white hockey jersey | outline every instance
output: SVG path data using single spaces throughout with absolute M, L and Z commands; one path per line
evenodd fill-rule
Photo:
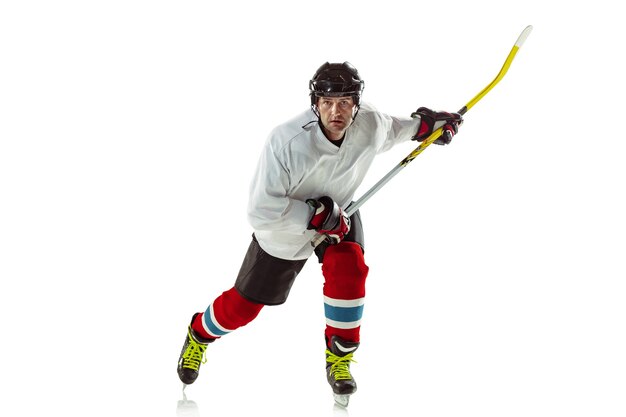
M 248 208 L 248 218 L 261 248 L 274 257 L 290 260 L 307 259 L 315 250 L 310 243 L 315 234 L 315 230 L 306 230 L 313 210 L 305 200 L 329 195 L 344 210 L 354 198 L 354 194 L 362 182 L 377 153 L 385 151 L 397 144 L 408 140 L 414 136 L 420 123 L 420 119 L 392 117 L 379 112 L 370 105 L 362 103 L 359 112 L 351 126 L 347 130 L 342 145 L 338 147 L 329 141 L 323 134 L 316 115 L 310 109 L 289 121 L 277 127 L 270 133 L 261 155 L 250 188 L 250 196 Z

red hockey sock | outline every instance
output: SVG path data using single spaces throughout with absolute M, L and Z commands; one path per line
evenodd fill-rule
M 360 326 L 352 329 L 340 329 L 327 325 L 325 331 L 325 337 L 328 347 L 330 347 L 330 342 L 333 335 L 337 336 L 343 340 L 350 342 L 360 342 Z
M 327 325 L 325 332 L 328 342 L 333 334 L 347 341 L 354 342 L 360 342 L 360 326 L 363 309 L 365 293 L 365 282 L 369 269 L 365 263 L 361 247 L 353 242 L 341 242 L 340 244 L 331 246 L 327 249 L 324 256 L 322 270 L 325 280 L 323 292 L 325 297 L 325 312 Z
M 213 339 L 218 338 L 233 331 L 242 326 L 246 325 L 256 317 L 264 305 L 256 303 L 247 300 L 240 295 L 234 287 L 218 296 L 215 300 L 207 309 L 204 313 L 197 316 L 192 324 L 192 329 L 200 336 L 207 339 Z

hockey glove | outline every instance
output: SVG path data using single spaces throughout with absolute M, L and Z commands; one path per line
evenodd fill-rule
M 314 211 L 309 221 L 307 230 L 316 230 L 318 233 L 326 235 L 326 240 L 331 244 L 337 244 L 347 235 L 350 229 L 350 219 L 340 207 L 327 195 L 316 200 L 312 199 L 306 200 L 307 204 L 312 207 Z
M 421 106 L 418 110 L 410 115 L 414 118 L 420 116 L 421 122 L 418 131 L 412 139 L 421 142 L 427 138 L 437 129 L 442 127 L 442 135 L 433 142 L 434 143 L 440 145 L 446 145 L 450 143 L 453 137 L 458 131 L 458 127 L 462 124 L 463 120 L 462 116 L 458 113 L 438 112 L 432 110 Z

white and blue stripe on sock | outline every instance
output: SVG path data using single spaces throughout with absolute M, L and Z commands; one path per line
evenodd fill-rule
M 217 338 L 225 335 L 233 331 L 221 326 L 217 321 L 213 309 L 213 304 L 210 304 L 203 316 L 202 324 L 205 331 L 210 335 Z
M 364 298 L 348 300 L 336 299 L 324 296 L 324 306 L 326 321 L 327 325 L 340 329 L 352 329 L 360 326 L 364 307 Z

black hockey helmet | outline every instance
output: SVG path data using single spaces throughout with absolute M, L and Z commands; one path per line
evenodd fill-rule
M 317 70 L 309 83 L 311 105 L 316 114 L 316 103 L 318 97 L 333 97 L 351 96 L 357 108 L 360 104 L 360 100 L 361 94 L 364 88 L 364 82 L 360 77 L 356 68 L 348 62 L 338 63 L 332 63 L 326 62 Z

